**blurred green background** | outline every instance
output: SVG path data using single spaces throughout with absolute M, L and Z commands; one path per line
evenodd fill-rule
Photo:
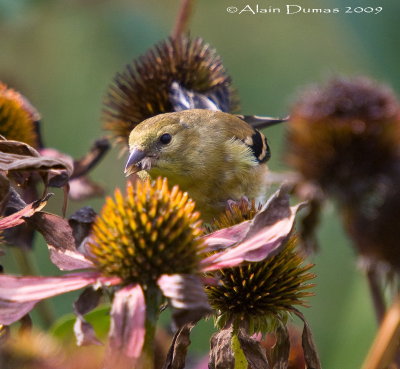
M 122 70 L 125 65 L 170 33 L 180 1 L 141 0 L 0 0 L 0 79 L 25 94 L 42 114 L 45 144 L 78 158 L 86 152 L 93 140 L 105 134 L 102 129 L 101 114 L 103 97 L 115 73 Z M 305 1 L 288 2 L 307 8 L 341 8 L 339 14 L 254 14 L 230 14 L 225 10 L 229 5 L 241 8 L 248 4 L 255 8 L 257 1 L 219 0 L 202 0 L 197 2 L 190 27 L 192 36 L 201 36 L 219 51 L 240 95 L 243 113 L 285 116 L 298 89 L 307 84 L 320 81 L 337 74 L 356 75 L 364 74 L 388 83 L 396 90 L 400 90 L 400 82 L 397 78 L 400 54 L 398 18 L 400 3 L 395 0 L 346 1 L 342 0 Z M 333 205 L 327 205 L 319 232 L 321 252 L 313 258 L 317 275 L 316 297 L 310 299 L 311 309 L 302 309 L 312 326 L 324 368 L 350 369 L 360 367 L 376 331 L 376 325 L 364 277 L 356 266 L 357 261 L 343 232 Z M 118 158 L 118 149 L 114 149 L 92 174 L 92 178 L 102 182 L 110 194 L 115 186 L 122 186 L 125 180 L 123 174 L 124 158 Z M 283 170 L 285 127 L 272 128 L 267 132 L 273 155 L 270 165 L 272 170 Z M 48 261 L 43 241 L 38 237 L 35 255 L 36 263 L 42 274 L 49 275 L 59 273 Z M 59 316 L 71 311 L 71 303 L 76 295 L 70 294 L 51 301 Z M 345 14 L 345 6 L 384 7 L 379 14 Z M 206 339 L 211 323 L 203 327 L 203 335 L 194 339 L 195 351 L 204 353 L 209 345 Z M 68 214 L 85 205 L 90 205 L 99 210 L 102 199 L 69 204 Z M 60 213 L 62 194 L 58 191 L 47 207 L 48 211 Z M 260 9 L 270 6 L 285 8 L 286 3 L 279 0 L 259 0 Z M 8 272 L 17 271 L 13 255 L 7 253 L 5 267 Z

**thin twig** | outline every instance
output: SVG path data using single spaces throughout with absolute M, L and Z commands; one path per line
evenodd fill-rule
M 370 292 L 373 303 L 377 321 L 379 325 L 382 321 L 386 310 L 386 306 L 383 295 L 382 291 L 379 284 L 376 272 L 373 270 L 368 270 L 367 274 L 367 278 Z
M 177 39 L 180 36 L 187 30 L 189 21 L 192 13 L 194 0 L 181 0 L 181 4 L 171 36 L 173 39 Z
M 366 358 L 361 369 L 386 369 L 393 361 L 399 345 L 400 333 L 400 300 L 398 297 L 396 300 L 387 312 Z

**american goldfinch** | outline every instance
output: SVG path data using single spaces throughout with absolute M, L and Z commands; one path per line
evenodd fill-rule
M 143 121 L 132 130 L 129 137 L 129 156 L 125 170 L 126 176 L 138 172 L 139 177 L 149 175 L 153 178 L 160 176 L 167 177 L 171 184 L 177 184 L 193 198 L 205 221 L 210 221 L 224 209 L 228 200 L 238 200 L 245 196 L 251 199 L 262 197 L 265 191 L 268 169 L 266 163 L 270 157 L 270 150 L 265 136 L 237 116 L 219 111 L 213 111 L 202 109 L 191 109 L 182 111 L 157 115 Z

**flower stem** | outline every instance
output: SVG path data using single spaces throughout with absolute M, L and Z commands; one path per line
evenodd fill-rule
M 153 285 L 148 287 L 146 291 L 144 292 L 146 304 L 146 314 L 145 329 L 146 331 L 144 344 L 143 349 L 143 354 L 142 367 L 148 369 L 154 369 L 155 349 L 155 337 L 156 327 L 159 315 L 161 302 L 162 302 L 162 295 L 158 287 Z
M 173 39 L 175 39 L 182 35 L 187 29 L 191 14 L 192 14 L 194 0 L 181 0 L 181 3 L 178 15 L 171 35 Z

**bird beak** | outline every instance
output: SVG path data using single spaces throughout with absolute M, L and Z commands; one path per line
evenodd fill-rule
M 140 162 L 146 157 L 146 153 L 143 151 L 135 148 L 131 151 L 130 152 L 129 157 L 126 164 L 124 172 L 126 176 L 130 176 L 129 175 L 137 172 L 143 169 L 141 164 Z

